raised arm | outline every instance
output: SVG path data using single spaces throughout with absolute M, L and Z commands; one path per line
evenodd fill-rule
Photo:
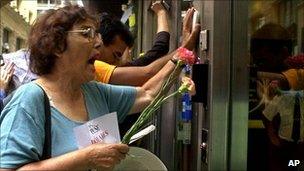
M 285 90 L 291 88 L 288 86 L 290 86 L 288 81 L 284 75 L 280 73 L 263 72 L 261 72 L 259 71 L 257 74 L 258 79 L 264 79 L 273 80 L 277 80 L 279 84 L 278 86 L 282 89 Z
M 155 61 L 149 65 L 144 67 L 117 67 L 113 72 L 111 76 L 110 81 L 109 83 L 114 84 L 131 85 L 135 86 L 139 86 L 143 85 L 143 84 L 157 73 L 158 73 L 163 66 L 174 56 L 175 52 L 176 51 L 174 51 L 169 54 Z M 184 47 L 190 50 L 193 50 L 195 46 L 199 33 L 200 29 L 200 25 L 196 26 L 194 31 L 192 31 L 192 33 L 190 28 L 192 23 L 192 18 L 194 11 L 194 9 L 192 9 L 187 12 L 185 19 L 184 17 L 183 32 L 183 39 L 182 47 Z
M 137 66 L 123 67 L 117 67 L 113 72 L 110 78 L 109 84 L 113 84 L 124 85 L 141 86 L 157 73 L 162 68 L 163 68 L 166 63 L 172 58 L 175 53 L 175 51 L 161 58 L 146 66 L 136 67 Z
M 135 102 L 129 113 L 134 113 L 142 111 L 147 105 L 151 103 L 158 93 L 163 83 L 168 77 L 175 67 L 175 64 L 170 60 L 157 74 L 150 79 L 141 87 L 137 87 L 137 94 Z M 183 22 L 183 39 L 182 47 L 184 47 L 190 50 L 193 50 L 197 41 L 198 35 L 199 35 L 200 25 L 196 25 L 195 30 L 188 29 L 192 26 L 191 25 L 192 17 L 194 12 L 194 8 L 188 10 Z M 181 69 L 180 67 L 178 73 L 180 73 Z M 173 55 L 175 55 L 175 52 L 173 52 Z M 177 58 L 179 57 L 177 56 L 173 56 Z
M 157 33 L 155 38 L 153 44 L 152 48 L 149 50 L 142 56 L 141 57 L 134 60 L 126 63 L 124 66 L 146 66 L 159 59 L 164 57 L 169 51 L 169 47 L 170 35 L 168 32 L 159 32 L 161 33 Z
M 156 36 L 154 39 L 152 48 L 146 52 L 143 56 L 135 60 L 129 62 L 124 66 L 145 66 L 162 57 L 168 53 L 169 51 L 170 34 L 169 32 L 168 19 L 167 12 L 160 1 L 155 1 L 157 2 L 152 3 L 151 9 L 156 14 L 157 18 L 157 31 Z
M 157 33 L 164 31 L 169 32 L 168 19 L 167 12 L 166 10 L 161 3 L 161 1 L 157 1 L 153 3 L 152 4 L 151 8 L 157 16 Z
M 152 101 L 156 96 L 165 80 L 166 80 L 175 67 L 175 65 L 173 62 L 169 61 L 155 76 L 150 79 L 141 87 L 137 87 L 137 93 L 135 102 L 129 113 L 131 114 L 133 113 L 137 113 L 143 110 L 146 106 L 152 102 Z M 179 68 L 179 73 L 182 69 L 183 68 Z

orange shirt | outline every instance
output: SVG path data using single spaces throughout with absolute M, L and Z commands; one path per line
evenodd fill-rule
M 95 80 L 103 83 L 109 83 L 110 79 L 111 76 L 116 67 L 117 66 L 111 65 L 110 64 L 100 61 L 96 60 L 94 64 L 96 74 L 95 75 Z
M 281 73 L 285 76 L 289 83 L 291 89 L 296 90 L 303 90 L 304 88 L 304 69 L 288 69 L 288 70 Z

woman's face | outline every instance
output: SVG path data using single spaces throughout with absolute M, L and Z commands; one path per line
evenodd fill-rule
M 97 49 L 101 43 L 100 35 L 96 33 L 96 26 L 93 21 L 87 19 L 86 21 L 75 24 L 70 31 L 67 32 L 67 49 L 63 53 L 59 55 L 59 60 L 62 64 L 59 69 L 63 70 L 64 75 L 74 78 L 79 79 L 78 81 L 83 82 L 87 82 L 93 80 L 95 75 L 94 61 L 99 58 L 100 53 Z

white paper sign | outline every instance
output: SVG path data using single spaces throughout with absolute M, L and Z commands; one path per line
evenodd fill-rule
M 14 75 L 18 80 L 20 83 L 21 84 L 27 83 L 35 79 L 37 79 L 38 76 L 33 73 L 29 70 L 29 53 L 27 50 L 21 49 L 19 51 L 7 54 L 3 54 L 3 58 L 5 63 L 13 63 L 15 64 L 14 69 Z
M 133 6 L 129 7 L 123 14 L 123 16 L 122 16 L 120 21 L 125 24 L 128 19 L 132 14 Z
M 120 136 L 118 127 L 117 114 L 118 113 L 114 112 L 102 116 L 87 122 L 84 124 L 80 126 L 74 128 L 74 132 L 78 146 L 79 149 L 81 149 L 95 143 L 119 143 L 120 141 Z

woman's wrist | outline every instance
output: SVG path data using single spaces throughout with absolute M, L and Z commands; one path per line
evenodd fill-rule
M 158 16 L 166 16 L 167 15 L 167 11 L 165 9 L 161 9 L 155 14 Z
M 178 59 L 174 57 L 173 57 L 169 60 L 176 65 L 178 63 Z

